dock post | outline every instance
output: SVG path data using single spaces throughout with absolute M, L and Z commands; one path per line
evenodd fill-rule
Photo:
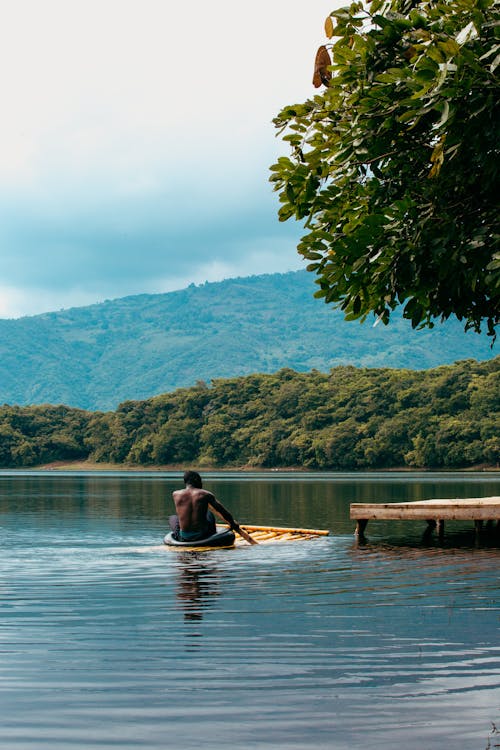
M 436 530 L 439 541 L 443 541 L 444 537 L 444 529 L 445 525 L 443 519 L 437 519 L 436 524 Z
M 481 520 L 476 520 L 474 521 L 475 531 L 475 539 L 476 547 L 480 545 L 483 528 L 483 521 Z
M 425 542 L 429 542 L 436 527 L 436 521 L 433 519 L 428 519 L 427 522 L 427 526 L 424 532 L 423 537 L 423 541 Z
M 358 519 L 356 525 L 355 534 L 360 540 L 364 540 L 365 534 L 364 534 L 368 521 L 368 519 Z

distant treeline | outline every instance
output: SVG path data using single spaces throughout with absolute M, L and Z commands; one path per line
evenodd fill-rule
M 88 459 L 92 461 L 146 465 L 188 464 L 195 466 L 231 467 L 242 466 L 269 467 L 297 466 L 312 469 L 350 470 L 404 467 L 441 468 L 462 468 L 479 465 L 497 466 L 500 461 L 499 405 L 500 401 L 500 357 L 484 363 L 468 360 L 426 371 L 337 367 L 328 374 L 318 372 L 300 373 L 285 368 L 276 373 L 215 380 L 209 386 L 203 382 L 143 401 L 127 401 L 114 412 L 89 412 L 64 406 L 0 407 L 0 465 L 4 467 L 27 467 L 58 461 Z

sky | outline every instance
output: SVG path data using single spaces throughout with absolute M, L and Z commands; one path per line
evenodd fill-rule
M 277 221 L 278 199 L 268 181 L 270 164 L 288 148 L 276 135 L 271 120 L 285 105 L 303 101 L 316 93 L 311 83 L 317 46 L 325 42 L 323 22 L 331 10 L 346 3 L 333 0 L 254 0 L 250 3 L 219 0 L 182 3 L 157 0 L 0 0 L 0 87 L 3 107 L 0 122 L 0 317 L 7 318 L 90 304 L 133 294 L 163 292 L 230 277 L 293 270 L 304 266 L 295 249 L 302 230 L 298 223 Z

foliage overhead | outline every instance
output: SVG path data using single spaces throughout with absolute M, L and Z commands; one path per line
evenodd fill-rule
M 433 319 L 456 315 L 467 328 L 480 331 L 483 324 L 492 338 L 500 317 L 500 258 L 498 225 L 499 87 L 496 74 L 500 61 L 500 4 L 492 0 L 375 0 L 367 3 L 357 2 L 332 12 L 325 23 L 325 35 L 332 40 L 318 49 L 313 85 L 326 88 L 305 103 L 285 107 L 273 121 L 291 150 L 271 167 L 271 179 L 282 203 L 278 216 L 284 221 L 292 217 L 305 221 L 306 232 L 297 249 L 310 263 L 307 268 L 318 275 L 316 296 L 341 307 L 347 319 L 365 318 L 371 311 L 386 324 L 397 305 L 404 304 L 404 315 L 416 327 L 433 326 Z
M 90 458 L 94 461 L 143 465 L 175 465 L 281 467 L 294 466 L 312 469 L 376 469 L 405 467 L 456 468 L 500 464 L 499 412 L 500 398 L 499 358 L 481 364 L 470 360 L 426 371 L 379 369 L 359 369 L 349 366 L 336 367 L 329 373 L 298 373 L 286 368 L 274 374 L 256 374 L 204 383 L 143 401 L 125 401 L 116 411 L 94 413 L 54 406 L 0 407 L 0 466 L 32 466 L 50 462 Z

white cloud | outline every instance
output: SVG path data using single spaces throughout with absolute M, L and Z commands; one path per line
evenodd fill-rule
M 0 82 L 3 102 L 0 123 L 0 280 L 5 286 L 0 316 L 30 311 L 37 297 L 38 307 L 86 303 L 102 290 L 109 296 L 148 290 L 159 277 L 186 278 L 185 258 L 179 257 L 179 244 L 195 258 L 202 276 L 235 275 L 268 271 L 271 256 L 278 267 L 289 251 L 297 263 L 292 240 L 299 232 L 277 224 L 276 201 L 271 195 L 266 167 L 286 147 L 275 138 L 271 119 L 283 105 L 315 94 L 311 84 L 315 48 L 323 39 L 323 18 L 338 3 L 321 0 L 308 7 L 297 0 L 256 1 L 241 7 L 228 0 L 176 4 L 162 0 L 19 0 L 15 3 L 3 1 L 0 34 Z
M 71 288 L 64 290 L 50 291 L 42 287 L 24 288 L 0 286 L 0 318 L 16 318 L 29 315 L 34 315 L 44 312 L 89 305 L 104 300 L 104 297 L 100 297 L 95 290 L 85 290 L 77 288 Z

